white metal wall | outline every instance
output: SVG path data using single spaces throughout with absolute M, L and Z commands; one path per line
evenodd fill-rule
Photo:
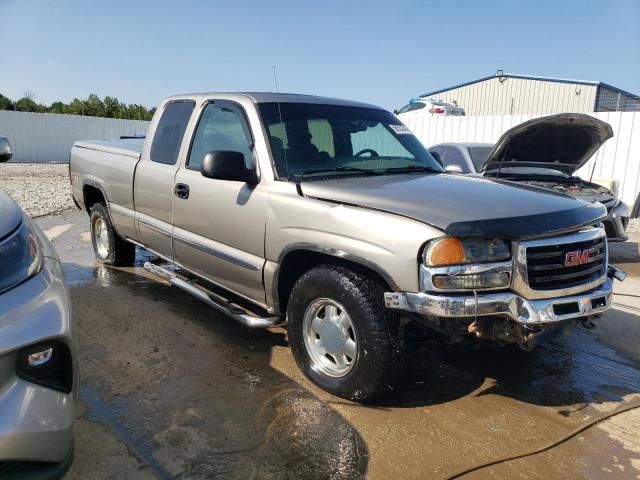
M 8 137 L 14 152 L 13 161 L 22 162 L 68 162 L 70 148 L 76 140 L 96 139 L 103 140 L 113 138 L 117 138 L 122 135 L 145 135 L 148 123 L 144 121 L 116 119 L 70 115 L 47 114 L 7 111 L 0 111 L 0 136 Z
M 429 97 L 451 103 L 455 101 L 457 105 L 465 109 L 466 115 L 493 115 L 546 114 L 569 112 L 589 113 L 594 111 L 594 106 L 597 87 L 593 85 L 566 83 L 508 77 L 504 77 L 503 83 L 497 77 L 442 92 Z
M 607 141 L 577 174 L 584 178 L 589 178 L 595 164 L 594 178 L 611 178 L 619 181 L 621 198 L 632 207 L 640 189 L 640 112 L 599 112 L 589 114 L 608 123 L 612 126 L 614 137 Z M 448 116 L 410 115 L 402 115 L 402 120 L 426 146 L 447 142 L 486 142 L 495 143 L 506 130 L 518 124 L 541 115 L 470 116 L 464 117 Z

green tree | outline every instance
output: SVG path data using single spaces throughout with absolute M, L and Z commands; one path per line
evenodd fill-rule
M 16 102 L 16 110 L 24 112 L 40 112 L 39 105 L 32 99 L 27 97 L 23 97 Z
M 5 95 L 0 94 L 0 110 L 12 110 L 14 109 L 14 105 L 12 100 L 7 97 L 3 96 Z
M 117 98 L 108 96 L 105 96 L 103 104 L 104 104 L 104 116 L 111 118 L 121 118 L 122 113 L 121 112 L 121 106 Z
M 65 113 L 65 105 L 63 102 L 57 101 L 55 102 L 54 102 L 48 107 L 47 112 L 50 113 L 62 114 Z
M 87 100 L 84 101 L 85 107 L 85 115 L 89 116 L 93 116 L 104 117 L 105 113 L 104 105 L 102 101 L 98 95 L 94 94 L 90 94 Z

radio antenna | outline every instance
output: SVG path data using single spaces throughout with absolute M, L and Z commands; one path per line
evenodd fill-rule
M 495 178 L 498 179 L 501 171 L 504 160 L 508 152 L 508 149 L 510 144 L 511 138 L 509 138 L 505 147 L 504 153 L 501 159 Z
M 276 65 L 272 65 L 275 88 L 279 118 L 282 130 L 282 134 L 283 136 L 281 140 L 283 145 L 282 146 L 287 178 L 289 181 L 289 173 L 287 155 L 287 149 L 284 144 L 285 138 L 287 139 L 287 148 L 288 146 L 288 138 L 285 125 L 283 120 L 279 96 L 279 90 L 277 78 L 277 74 Z
M 279 93 L 277 78 L 277 73 L 276 66 L 272 64 L 273 72 L 275 87 L 276 94 L 277 93 Z

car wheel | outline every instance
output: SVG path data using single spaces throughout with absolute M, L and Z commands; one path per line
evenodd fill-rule
M 101 203 L 95 203 L 90 210 L 90 225 L 92 242 L 96 258 L 102 263 L 115 266 L 129 266 L 133 264 L 135 259 L 135 245 L 125 241 L 117 234 L 111 221 L 109 213 L 105 204 Z
M 381 396 L 394 379 L 399 357 L 397 337 L 394 333 L 392 314 L 384 309 L 382 285 L 362 274 L 340 266 L 322 265 L 304 274 L 295 284 L 288 303 L 287 314 L 289 343 L 298 366 L 311 381 L 323 389 L 337 396 L 360 402 L 369 402 Z

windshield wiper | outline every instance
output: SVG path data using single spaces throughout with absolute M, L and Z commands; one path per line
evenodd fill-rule
M 331 168 L 308 170 L 304 171 L 299 174 L 294 176 L 301 176 L 313 174 L 329 173 L 338 172 L 352 172 L 368 174 L 373 175 L 379 174 L 379 172 L 371 169 L 360 168 L 343 165 Z
M 381 172 L 406 172 L 421 171 L 435 173 L 442 173 L 442 172 L 431 167 L 420 165 L 408 165 L 410 166 L 398 167 L 391 167 L 381 170 Z

